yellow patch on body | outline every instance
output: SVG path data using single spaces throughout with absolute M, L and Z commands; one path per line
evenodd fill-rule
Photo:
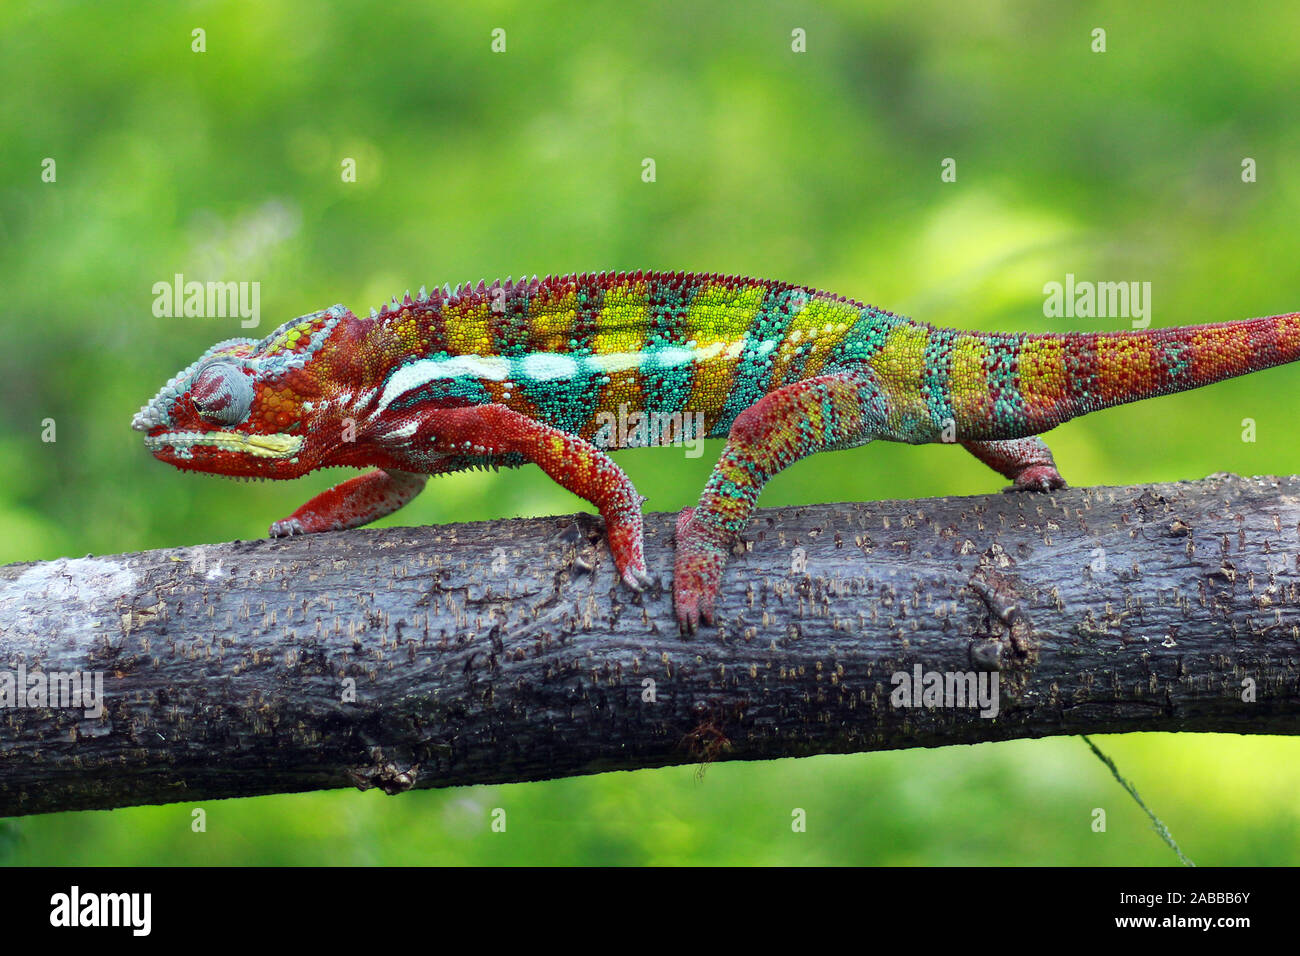
M 774 353 L 772 382 L 784 385 L 791 383 L 796 375 L 795 359 L 801 355 L 808 356 L 798 367 L 797 378 L 807 378 L 820 373 L 830 355 L 843 340 L 860 316 L 860 310 L 849 303 L 825 298 L 811 298 L 789 323 L 784 340 Z
M 649 305 L 647 284 L 643 281 L 612 287 L 606 291 L 597 325 L 597 332 L 592 341 L 592 351 L 599 354 L 609 354 L 638 351 L 644 347 L 645 335 L 651 321 Z
M 575 290 L 570 289 L 561 294 L 542 300 L 536 300 L 529 305 L 529 349 L 535 352 L 567 353 L 577 319 L 577 296 Z
M 965 426 L 984 424 L 991 416 L 991 401 L 986 366 L 989 348 L 987 342 L 978 336 L 959 335 L 953 340 L 949 381 L 949 399 L 959 431 Z
M 698 360 L 694 362 L 694 374 L 690 395 L 684 407 L 684 411 L 704 413 L 706 419 L 706 426 L 711 427 L 717 416 L 725 406 L 733 384 L 737 365 L 737 357 L 729 357 L 727 343 L 716 341 L 700 350 Z
M 445 320 L 447 351 L 454 355 L 494 355 L 494 342 L 491 330 L 494 316 L 490 309 L 490 303 L 486 300 L 476 302 L 465 300 L 445 308 Z
M 918 426 L 930 422 L 931 416 L 928 404 L 922 392 L 925 352 L 929 342 L 930 330 L 923 326 L 904 324 L 895 327 L 888 335 L 882 347 L 869 359 L 869 364 L 888 400 L 890 425 L 897 429 L 912 431 Z
M 719 342 L 729 344 L 742 340 L 750 329 L 767 292 L 767 287 L 761 284 L 729 286 L 712 282 L 699 291 L 694 298 L 684 321 L 687 338 L 695 341 L 700 348 Z
M 733 384 L 736 370 L 747 336 L 767 292 L 766 286 L 757 284 L 732 286 L 713 282 L 697 293 L 685 318 L 684 326 L 688 347 L 695 349 L 694 373 L 691 394 L 683 408 L 687 411 L 704 413 L 707 427 L 711 427 L 717 416 L 725 406 Z
M 647 283 L 641 281 L 620 285 L 607 290 L 597 325 L 598 330 L 591 343 L 593 354 L 604 356 L 634 356 L 643 351 L 651 320 Z M 616 368 L 608 373 L 609 381 L 603 385 L 597 400 L 597 408 L 616 412 L 621 404 L 631 409 L 645 405 L 638 365 L 628 360 L 616 364 L 628 366 Z
M 391 326 L 391 333 L 398 341 L 402 354 L 423 354 L 422 344 L 424 340 L 427 326 L 417 320 L 412 310 L 406 308 L 401 314 L 399 321 Z

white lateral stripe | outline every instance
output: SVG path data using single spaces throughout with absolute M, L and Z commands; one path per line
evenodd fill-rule
M 721 356 L 733 360 L 739 359 L 752 340 L 746 338 L 729 343 L 718 341 L 704 347 L 689 348 L 672 346 L 659 349 L 652 353 L 642 352 L 602 353 L 580 356 L 557 353 L 532 353 L 517 359 L 471 354 L 418 360 L 402 367 L 389 378 L 378 404 L 379 410 L 385 410 L 400 396 L 436 381 L 467 377 L 493 381 L 548 381 L 574 378 L 581 374 L 608 373 L 643 368 L 653 355 L 653 368 L 677 367 L 695 362 L 703 362 Z M 757 353 L 761 358 L 771 352 L 780 342 L 766 339 L 758 345 Z
M 686 364 L 694 360 L 694 350 L 680 347 L 665 347 L 654 353 L 656 367 L 674 367 Z
M 575 377 L 579 369 L 579 363 L 571 356 L 559 353 L 533 353 L 524 357 L 521 362 L 523 375 L 532 380 L 545 381 Z
M 639 369 L 646 358 L 646 353 L 640 352 L 619 352 L 617 353 L 599 353 L 590 355 L 585 358 L 586 363 L 592 368 L 601 372 L 609 373 L 634 369 Z
M 437 380 L 465 377 L 502 381 L 507 378 L 510 368 L 509 360 L 501 357 L 469 355 L 419 360 L 402 367 L 389 378 L 378 404 L 380 410 L 387 409 L 399 396 Z

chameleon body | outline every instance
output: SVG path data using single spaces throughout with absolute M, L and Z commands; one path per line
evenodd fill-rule
M 642 551 L 641 497 L 606 452 L 644 441 L 645 431 L 611 431 L 607 424 L 616 410 L 685 416 L 727 443 L 696 507 L 684 510 L 677 522 L 673 593 L 678 622 L 686 631 L 712 621 L 724 563 L 765 482 L 811 452 L 859 446 L 874 439 L 913 443 L 955 441 L 1013 482 L 1011 490 L 1048 491 L 1066 486 L 1039 434 L 1080 414 L 1148 397 L 1181 391 L 1300 358 L 1300 313 L 1180 328 L 1105 333 L 995 334 L 935 328 L 849 299 L 782 282 L 710 274 L 636 272 L 574 275 L 409 294 L 360 319 L 340 305 L 289 321 L 261 340 L 234 339 L 217 344 L 165 385 L 132 421 L 154 456 L 179 468 L 231 476 L 293 478 L 326 466 L 356 466 L 374 469 L 331 488 L 270 527 L 275 536 L 358 527 L 392 512 L 418 494 L 430 474 L 531 463 L 600 509 L 620 576 L 634 590 L 649 582 Z

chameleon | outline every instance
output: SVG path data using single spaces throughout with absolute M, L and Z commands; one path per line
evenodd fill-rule
M 149 453 L 179 469 L 248 478 L 290 479 L 334 465 L 370 469 L 323 492 L 269 527 L 273 537 L 356 528 L 394 512 L 420 493 L 430 475 L 535 463 L 553 480 L 593 504 L 603 517 L 611 556 L 622 582 L 637 591 L 652 583 L 643 555 L 642 499 L 608 452 L 647 442 L 647 431 L 608 428 L 615 408 L 700 423 L 704 436 L 726 440 L 697 505 L 683 510 L 676 521 L 672 597 L 682 633 L 714 625 L 724 565 L 767 480 L 814 452 L 861 446 L 873 440 L 956 443 L 1011 481 L 1010 491 L 1050 492 L 1067 486 L 1040 434 L 1083 413 L 1191 388 L 1300 359 L 1300 313 L 1176 328 L 1049 334 L 976 332 L 935 327 L 841 296 L 786 282 L 691 272 L 634 271 L 573 274 L 407 292 L 361 319 L 340 304 L 290 320 L 262 339 L 234 338 L 214 345 L 168 382 L 132 419 Z

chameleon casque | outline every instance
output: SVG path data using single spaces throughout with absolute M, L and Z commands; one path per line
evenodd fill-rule
M 270 529 L 271 536 L 356 528 L 393 512 L 417 495 L 429 476 L 471 468 L 535 463 L 555 481 L 595 505 L 605 520 L 611 553 L 623 581 L 637 591 L 650 582 L 643 555 L 641 498 L 607 451 L 637 443 L 636 435 L 598 435 L 600 414 L 624 407 L 650 414 L 701 414 L 707 436 L 728 439 L 697 506 L 684 510 L 677 521 L 673 597 L 682 630 L 711 623 L 726 557 L 768 479 L 813 452 L 858 446 L 875 439 L 912 443 L 955 441 L 1014 483 L 1009 490 L 1048 491 L 1066 486 L 1046 445 L 1035 436 L 1080 414 L 1144 398 L 1186 390 L 1300 358 L 1300 313 L 1179 328 L 1104 333 L 996 334 L 936 328 L 839 296 L 781 282 L 708 274 L 635 271 L 549 277 L 408 294 L 361 319 L 341 305 L 291 320 L 261 340 L 237 338 L 215 345 L 168 382 L 132 421 L 153 456 L 182 469 L 232 476 L 289 479 L 332 465 L 373 468 L 316 496 Z

